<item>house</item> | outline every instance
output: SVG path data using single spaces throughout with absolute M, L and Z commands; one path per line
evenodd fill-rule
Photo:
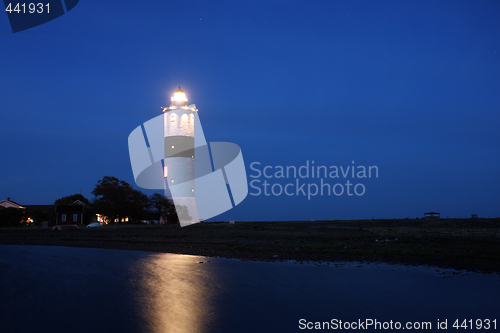
M 84 205 L 75 204 L 71 205 L 55 205 L 56 219 L 56 225 L 77 224 L 83 224 L 84 209 Z
M 9 208 L 24 209 L 25 207 L 15 202 L 10 200 L 10 197 L 8 197 L 7 200 L 4 200 L 0 201 L 0 206 L 4 208 Z
M 22 210 L 22 223 L 31 223 L 35 222 L 40 224 L 44 221 L 54 221 L 54 205 L 22 205 L 18 203 L 13 201 L 9 198 L 6 200 L 0 201 L 0 209 L 4 209 L 11 208 Z
M 53 210 L 53 205 L 22 205 L 18 203 L 13 201 L 9 198 L 6 200 L 0 201 L 0 209 L 4 210 L 9 208 L 13 209 L 22 210 L 21 214 L 22 218 L 21 223 L 32 223 L 34 222 L 41 223 L 50 219 L 51 213 Z
M 16 209 L 24 211 L 21 214 L 24 215 L 24 212 L 26 209 L 26 207 L 18 203 L 11 200 L 9 196 L 7 199 L 8 200 L 4 200 L 0 201 L 0 208 L 3 209 L 13 208 Z M 33 219 L 29 217 L 23 216 L 21 222 L 32 223 L 33 221 Z

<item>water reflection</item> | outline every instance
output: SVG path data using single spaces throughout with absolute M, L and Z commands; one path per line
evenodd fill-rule
M 337 267 L 333 265 L 254 262 L 212 258 L 209 263 L 198 263 L 207 259 L 203 257 L 128 251 L 37 246 L 0 245 L 0 332 L 30 333 L 35 332 L 65 333 L 112 332 L 204 332 L 236 332 L 240 333 L 269 332 L 304 332 L 298 327 L 301 317 L 309 321 L 328 321 L 333 318 L 352 321 L 369 317 L 380 321 L 430 321 L 434 324 L 447 319 L 449 328 L 457 318 L 498 319 L 498 297 L 500 290 L 499 276 L 457 272 L 429 267 L 348 264 Z
M 201 257 L 164 254 L 155 254 L 140 262 L 140 286 L 138 294 L 138 302 L 142 305 L 140 310 L 148 323 L 148 332 L 174 332 L 185 333 L 209 331 L 209 326 L 213 322 L 215 313 L 213 305 L 211 304 L 212 292 L 208 286 L 214 281 L 214 273 L 206 263 L 199 263 L 207 260 Z

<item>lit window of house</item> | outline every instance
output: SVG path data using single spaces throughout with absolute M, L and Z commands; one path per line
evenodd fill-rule
M 73 222 L 76 222 L 78 219 L 78 215 L 77 214 L 73 214 Z

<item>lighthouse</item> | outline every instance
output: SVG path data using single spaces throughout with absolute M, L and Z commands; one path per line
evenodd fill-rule
M 172 96 L 170 106 L 162 108 L 162 113 L 135 128 L 130 134 L 128 140 L 130 159 L 135 181 L 138 186 L 147 189 L 165 190 L 165 197 L 172 197 L 181 227 L 208 219 L 228 211 L 244 200 L 248 193 L 248 188 L 245 167 L 240 147 L 234 143 L 226 142 L 206 142 L 198 114 L 198 110 L 194 104 L 188 105 L 188 100 L 184 91 L 179 87 Z
M 200 221 L 195 197 L 195 122 L 199 121 L 197 115 L 197 110 L 195 105 L 187 105 L 187 98 L 185 92 L 179 87 L 171 98 L 171 106 L 163 108 L 164 138 L 164 149 L 163 174 L 165 181 L 165 196 L 172 196 L 179 219 L 182 226 L 198 222 Z

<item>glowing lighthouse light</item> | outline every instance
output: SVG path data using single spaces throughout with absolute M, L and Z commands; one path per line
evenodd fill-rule
M 177 103 L 184 103 L 184 105 L 187 105 L 187 99 L 184 91 L 179 87 L 179 89 L 178 90 L 174 92 L 174 96 L 172 98 L 171 96 L 171 100 L 174 104 Z

